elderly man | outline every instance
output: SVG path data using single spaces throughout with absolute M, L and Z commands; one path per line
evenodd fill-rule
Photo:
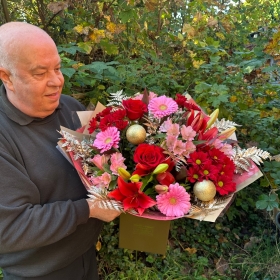
M 33 279 L 44 280 L 63 280 L 98 279 L 95 254 L 95 245 L 102 226 L 102 221 L 111 221 L 120 214 L 116 211 L 100 209 L 94 206 L 87 198 L 87 193 L 74 169 L 55 147 L 59 136 L 60 125 L 73 129 L 78 129 L 77 123 L 73 117 L 73 111 L 85 110 L 83 106 L 73 98 L 61 94 L 64 81 L 60 68 L 60 59 L 55 44 L 48 34 L 39 28 L 29 24 L 20 22 L 12 22 L 0 26 L 0 77 L 2 81 L 0 101 L 0 260 L 0 266 L 3 270 L 5 280 Z

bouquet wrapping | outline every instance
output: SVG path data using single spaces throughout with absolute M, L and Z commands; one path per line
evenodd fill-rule
M 241 149 L 235 136 L 235 130 L 238 125 L 232 121 L 218 118 L 219 110 L 215 109 L 209 117 L 188 94 L 178 94 L 173 98 L 164 95 L 160 96 L 146 90 L 131 97 L 126 96 L 122 91 L 112 94 L 107 106 L 98 103 L 94 111 L 77 112 L 81 120 L 82 128 L 78 131 L 73 131 L 61 126 L 61 138 L 57 145 L 61 151 L 75 167 L 89 193 L 89 197 L 101 207 L 117 209 L 143 218 L 167 221 L 184 217 L 207 221 L 214 222 L 229 205 L 235 193 L 258 179 L 262 174 L 257 166 L 264 160 L 270 157 L 269 153 L 254 147 L 247 149 Z

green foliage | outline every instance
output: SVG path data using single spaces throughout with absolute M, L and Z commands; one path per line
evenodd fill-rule
M 280 271 L 279 262 L 280 264 L 279 244 L 275 239 L 275 235 L 264 235 L 260 238 L 251 238 L 250 243 L 243 252 L 238 253 L 233 256 L 231 260 L 233 264 L 233 267 L 238 267 L 241 269 L 244 279 L 255 280 L 261 279 L 274 280 L 280 280 Z
M 208 279 L 219 280 L 258 279 L 253 276 L 265 279 L 260 276 L 272 277 L 276 277 L 279 261 L 279 237 L 275 231 L 275 227 L 271 224 L 269 220 L 262 216 L 262 212 L 254 210 L 254 205 L 245 210 L 241 207 L 231 206 L 231 208 L 240 213 L 230 223 L 226 216 L 218 218 L 217 223 L 212 223 L 188 219 L 181 219 L 172 221 L 167 246 L 167 252 L 165 256 L 118 248 L 118 220 L 105 225 L 101 235 L 102 248 L 98 253 L 99 271 L 102 280 L 117 279 L 130 279 L 134 280 L 147 279 L 157 280 L 168 279 L 204 280 Z
M 259 199 L 256 204 L 256 207 L 259 209 L 270 211 L 271 211 L 275 208 L 279 208 L 278 197 L 277 195 L 272 193 L 272 194 L 269 195 L 263 194 L 259 197 Z

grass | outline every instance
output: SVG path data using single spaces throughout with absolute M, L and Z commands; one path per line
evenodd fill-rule
M 232 267 L 235 267 L 241 270 L 244 277 L 244 279 L 256 280 L 257 279 L 276 280 L 280 280 L 280 253 L 279 236 L 279 232 L 272 235 L 268 235 L 264 234 L 261 238 L 252 238 L 250 241 L 250 246 L 247 246 L 246 250 L 232 257 Z

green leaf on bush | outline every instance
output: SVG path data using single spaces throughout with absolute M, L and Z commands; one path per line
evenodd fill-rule
M 86 54 L 90 54 L 90 53 L 92 49 L 91 45 L 88 43 L 84 42 L 80 42 L 77 44 Z
M 263 187 L 269 187 L 270 186 L 270 182 L 265 178 L 261 178 L 260 181 L 260 185 Z
M 277 200 L 278 198 L 279 197 L 275 194 L 273 193 L 269 195 L 262 194 L 259 198 L 260 200 L 257 201 L 256 204 L 257 209 L 271 211 L 275 208 L 278 208 L 279 204 Z
M 76 71 L 74 68 L 61 68 L 61 72 L 65 75 L 70 78 L 73 76 Z
M 102 40 L 100 43 L 101 46 L 108 55 L 114 55 L 118 54 L 118 46 L 113 44 L 112 43 L 112 42 L 106 40 Z
M 200 83 L 199 84 L 195 86 L 195 92 L 197 93 L 208 92 L 211 87 L 212 86 L 204 82 L 202 82 Z

